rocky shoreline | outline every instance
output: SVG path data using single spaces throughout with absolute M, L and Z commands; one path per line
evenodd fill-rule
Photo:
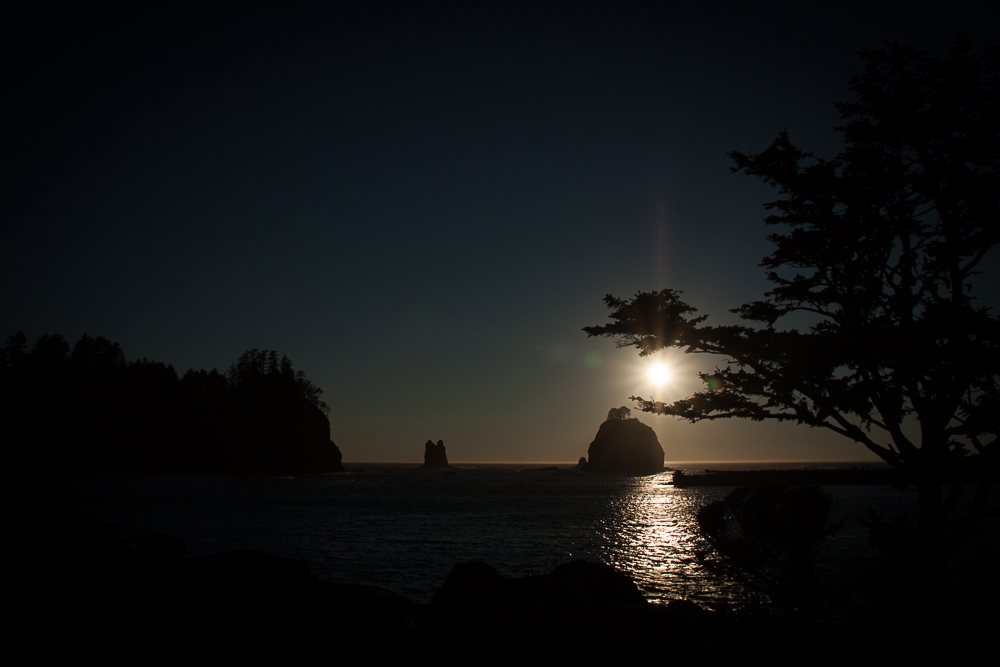
M 252 550 L 238 550 L 197 558 L 186 557 L 183 539 L 158 534 L 128 540 L 118 526 L 91 519 L 72 519 L 43 528 L 18 523 L 5 526 L 4 571 L 8 573 L 5 602 L 19 613 L 4 631 L 7 647 L 41 647 L 43 652 L 71 655 L 99 652 L 117 656 L 180 657 L 202 652 L 251 657 L 273 652 L 294 663 L 321 658 L 335 663 L 415 657 L 479 663 L 513 659 L 529 661 L 664 658 L 736 659 L 761 650 L 812 651 L 823 645 L 847 647 L 841 630 L 703 609 L 690 600 L 675 600 L 665 605 L 649 603 L 628 575 L 601 563 L 574 561 L 556 566 L 550 574 L 506 579 L 484 562 L 457 563 L 428 604 L 419 604 L 373 586 L 323 581 L 306 562 Z M 863 632 L 851 628 L 851 647 L 866 639 Z

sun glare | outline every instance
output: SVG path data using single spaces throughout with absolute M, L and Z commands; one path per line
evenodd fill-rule
M 661 385 L 665 383 L 669 380 L 670 374 L 669 370 L 661 364 L 656 364 L 649 369 L 649 376 L 653 383 L 657 385 Z

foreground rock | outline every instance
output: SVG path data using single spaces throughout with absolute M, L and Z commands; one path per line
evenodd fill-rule
M 594 440 L 590 445 L 588 451 L 589 460 L 580 462 L 578 468 L 585 471 L 642 474 L 658 473 L 663 471 L 664 453 L 652 428 L 633 418 L 611 418 L 602 423 Z
M 0 565 L 7 574 L 3 601 L 13 612 L 0 633 L 8 653 L 73 659 L 95 656 L 105 661 L 162 662 L 205 656 L 218 660 L 299 664 L 425 663 L 436 664 L 583 664 L 680 660 L 719 663 L 786 656 L 855 659 L 860 655 L 898 661 L 916 652 L 918 636 L 891 631 L 892 643 L 885 642 L 885 624 L 860 623 L 843 630 L 828 630 L 787 621 L 767 621 L 760 606 L 756 616 L 705 610 L 687 599 L 650 605 L 629 576 L 607 565 L 583 561 L 564 563 L 548 574 L 506 579 L 481 560 L 455 564 L 430 604 L 417 604 L 372 586 L 322 581 L 305 562 L 252 550 L 237 550 L 199 558 L 186 558 L 184 541 L 166 534 L 131 540 L 116 525 L 94 520 L 76 519 L 41 527 L 17 523 L 0 524 Z M 969 619 L 984 625 L 993 618 L 955 615 L 954 628 L 972 632 L 963 646 L 972 650 L 976 637 L 991 637 Z M 954 636 L 943 617 L 934 621 L 949 643 Z M 937 618 L 935 610 L 916 610 L 920 618 Z M 928 645 L 921 634 L 920 651 Z
M 207 648 L 241 656 L 265 649 L 315 657 L 352 641 L 370 643 L 389 637 L 394 642 L 414 641 L 412 602 L 371 586 L 322 581 L 306 562 L 247 549 L 194 558 L 185 557 L 185 541 L 170 535 L 152 535 L 133 540 L 124 537 L 117 525 L 90 519 L 72 519 L 43 528 L 24 524 L 0 524 L 2 565 L 5 572 L 18 572 L 4 588 L 4 602 L 18 610 L 18 618 L 8 624 L 3 636 L 6 645 L 78 655 L 94 652 L 137 650 L 144 656 L 185 655 Z
M 446 451 L 443 441 L 439 440 L 436 444 L 429 439 L 425 444 L 424 464 L 421 469 L 434 469 L 438 470 L 449 469 L 455 468 L 448 463 Z
M 485 606 L 500 604 L 520 605 L 542 603 L 553 604 L 642 606 L 648 604 L 631 578 L 608 565 L 585 561 L 574 561 L 557 566 L 551 574 L 505 579 L 483 561 L 474 561 L 455 564 L 442 586 L 435 594 L 433 604 L 442 607 Z

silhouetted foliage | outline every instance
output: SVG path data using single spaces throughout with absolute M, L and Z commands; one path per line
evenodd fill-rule
M 5 377 L 19 373 L 23 366 L 27 353 L 27 341 L 23 332 L 19 331 L 6 339 L 4 347 L 0 351 L 0 370 Z
M 611 408 L 608 413 L 607 420 L 628 420 L 631 416 L 631 410 L 625 406 L 622 406 L 618 408 Z
M 8 338 L 0 353 L 0 416 L 10 465 L 73 470 L 225 471 L 327 471 L 340 469 L 340 452 L 329 439 L 328 406 L 319 398 L 323 391 L 276 352 L 248 350 L 226 372 L 189 370 L 180 380 L 173 366 L 143 358 L 127 362 L 120 345 L 85 333 L 71 350 L 63 335 L 42 335 L 28 351 L 26 337 L 20 332 Z
M 297 392 L 311 404 L 329 414 L 329 406 L 319 398 L 324 391 L 309 380 L 304 371 L 294 371 L 291 360 L 286 356 L 282 356 L 279 363 L 277 352 L 273 351 L 252 349 L 244 352 L 236 362 L 232 364 L 226 374 L 232 388 L 237 392 L 249 388 L 258 388 L 264 386 L 282 386 L 292 393 Z M 297 389 L 291 389 L 293 384 Z
M 818 590 L 815 573 L 816 554 L 821 541 L 841 528 L 842 522 L 829 524 L 831 498 L 818 487 L 747 486 L 731 491 L 725 498 L 702 507 L 697 516 L 699 530 L 721 558 L 709 556 L 706 563 L 743 582 L 789 610 L 794 610 L 810 620 L 814 616 Z
M 125 356 L 119 344 L 113 343 L 102 336 L 94 338 L 85 333 L 75 345 L 72 352 L 71 361 L 82 372 L 112 373 L 123 368 L 126 364 Z
M 931 562 L 962 538 L 984 510 L 991 480 L 996 478 L 1000 398 L 1000 320 L 974 301 L 973 279 L 988 252 L 1000 239 L 1000 52 L 993 47 L 976 56 L 966 40 L 958 36 L 946 60 L 897 45 L 863 53 L 865 71 L 850 83 L 857 101 L 839 105 L 846 150 L 830 161 L 798 150 L 784 131 L 762 154 L 731 153 L 736 171 L 759 178 L 779 191 L 780 198 L 766 205 L 769 225 L 785 225 L 790 231 L 768 236 L 775 249 L 761 263 L 774 287 L 760 299 L 734 309 L 747 324 L 712 327 L 672 289 L 639 294 L 630 300 L 606 296 L 612 323 L 584 329 L 589 335 L 616 337 L 619 347 L 635 346 L 643 356 L 671 347 L 724 357 L 722 366 L 700 375 L 707 388 L 673 404 L 632 396 L 642 410 L 697 421 L 732 417 L 793 422 L 829 430 L 859 442 L 918 484 L 920 540 Z M 976 484 L 975 496 L 958 512 L 964 485 Z M 918 439 L 903 425 L 920 423 Z

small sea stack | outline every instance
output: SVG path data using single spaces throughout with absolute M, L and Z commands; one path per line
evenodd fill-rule
M 429 440 L 425 443 L 424 465 L 420 469 L 428 469 L 437 470 L 452 469 L 455 467 L 448 463 L 445 446 L 442 440 L 438 440 L 436 444 Z
M 577 468 L 585 471 L 639 474 L 655 474 L 663 471 L 664 452 L 653 429 L 630 416 L 630 412 L 626 407 L 610 410 L 607 420 L 601 424 L 598 432 L 588 450 L 588 461 L 582 458 Z

